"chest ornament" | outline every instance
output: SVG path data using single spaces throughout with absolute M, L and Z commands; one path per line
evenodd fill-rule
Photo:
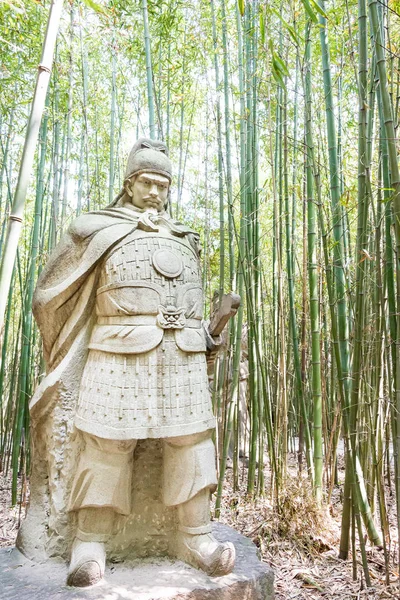
M 163 329 L 183 329 L 186 323 L 185 312 L 185 308 L 183 307 L 178 308 L 170 305 L 166 307 L 159 305 L 159 312 L 157 316 L 157 325 Z
M 182 258 L 169 249 L 158 249 L 153 253 L 152 258 L 152 262 L 153 266 L 158 273 L 167 278 L 173 279 L 179 276 L 182 272 L 184 267 Z

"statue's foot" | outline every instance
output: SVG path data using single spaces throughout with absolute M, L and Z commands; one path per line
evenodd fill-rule
M 105 567 L 106 554 L 104 544 L 99 542 L 88 542 L 82 541 L 76 538 L 73 544 L 70 565 L 68 570 L 67 585 L 77 587 L 84 587 L 91 586 L 99 582 L 103 578 Z
M 193 566 L 204 571 L 211 576 L 222 576 L 231 572 L 234 566 L 235 560 L 235 550 L 234 545 L 230 542 L 221 543 L 217 541 L 210 532 L 197 534 L 187 533 L 188 528 L 180 527 L 177 537 L 177 553 L 179 558 Z M 192 532 L 196 528 L 190 528 Z M 197 528 L 201 531 L 205 528 Z

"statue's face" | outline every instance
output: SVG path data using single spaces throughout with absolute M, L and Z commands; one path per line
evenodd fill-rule
M 131 202 L 135 207 L 146 210 L 147 209 L 152 210 L 156 209 L 159 213 L 163 211 L 166 203 L 169 187 L 169 180 L 165 177 L 156 173 L 143 173 L 127 183 L 125 188 L 126 192 L 131 198 Z

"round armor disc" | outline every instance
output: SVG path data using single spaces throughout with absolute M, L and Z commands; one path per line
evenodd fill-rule
M 154 252 L 152 258 L 153 266 L 159 273 L 165 277 L 170 278 L 176 278 L 182 273 L 183 269 L 183 262 L 180 256 L 176 254 L 172 251 L 168 249 L 159 249 Z

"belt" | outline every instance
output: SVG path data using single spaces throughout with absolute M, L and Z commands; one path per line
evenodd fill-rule
M 146 326 L 152 325 L 159 326 L 157 319 L 157 315 L 128 315 L 124 316 L 97 316 L 97 325 L 123 325 Z M 190 328 L 201 329 L 201 320 L 192 318 L 186 318 L 184 328 Z

